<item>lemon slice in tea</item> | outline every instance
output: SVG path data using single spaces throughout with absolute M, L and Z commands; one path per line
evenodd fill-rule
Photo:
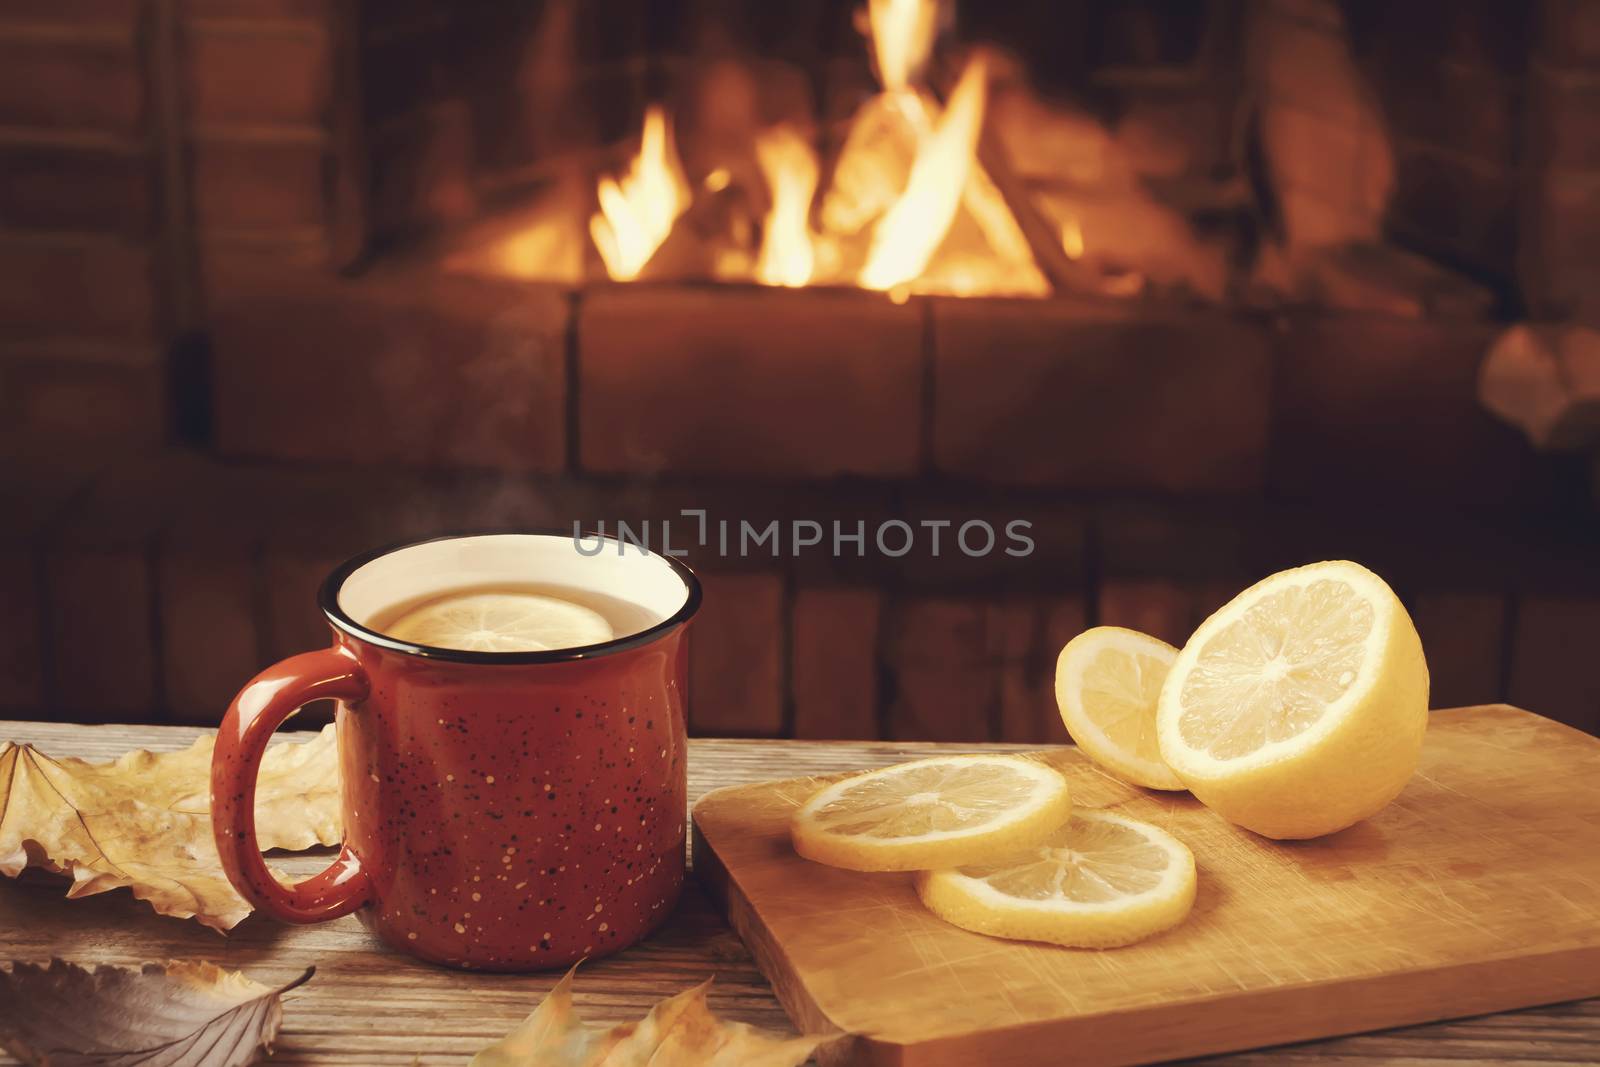
M 416 644 L 467 651 L 522 652 L 572 648 L 606 642 L 614 637 L 613 627 L 603 616 L 587 607 L 554 597 L 530 593 L 489 592 L 451 595 L 434 599 L 409 610 L 385 628 L 390 636 Z

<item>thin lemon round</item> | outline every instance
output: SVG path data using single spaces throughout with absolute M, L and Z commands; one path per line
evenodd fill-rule
M 1399 599 L 1380 577 L 1356 563 L 1334 560 L 1276 573 L 1244 591 L 1204 622 L 1175 659 L 1159 699 L 1157 730 L 1163 759 L 1202 802 L 1237 824 L 1274 839 L 1305 839 L 1336 832 L 1376 813 L 1399 794 L 1416 769 L 1428 716 L 1428 672 L 1419 635 Z
M 796 851 L 809 860 L 860 871 L 906 871 L 982 862 L 1041 841 L 1070 817 L 1071 804 L 1067 781 L 1056 770 L 1029 758 L 1006 755 L 958 755 L 923 759 L 849 777 L 822 788 L 794 813 L 790 834 Z
M 1156 712 L 1162 685 L 1178 650 L 1157 638 L 1120 627 L 1100 626 L 1082 632 L 1064 647 L 1058 659 L 1055 683 L 1058 708 L 1069 733 L 1083 755 L 1113 775 L 1132 784 L 1158 790 L 1182 790 L 1186 787 L 1161 758 L 1156 728 Z
M 925 872 L 917 876 L 917 891 L 924 904 L 938 916 L 964 929 L 1010 939 L 1040 941 L 1081 948 L 1107 948 L 1130 944 L 1176 926 L 1189 915 L 1196 896 L 1197 878 L 1193 855 L 1183 843 L 1157 827 L 1108 811 L 1079 811 L 1043 843 L 993 864 Z
M 580 647 L 612 640 L 615 632 L 604 616 L 584 606 L 554 597 L 521 592 L 460 594 L 438 598 L 411 609 L 386 628 L 390 637 L 432 647 L 474 651 L 505 652 L 541 651 Z

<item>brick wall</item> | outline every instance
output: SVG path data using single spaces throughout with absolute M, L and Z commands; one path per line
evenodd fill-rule
M 1600 240 L 1600 81 L 1600 6 L 1580 0 L 1545 0 L 1539 6 L 1541 18 L 1529 71 L 1526 132 L 1527 178 L 1517 201 L 1523 242 L 1520 252 L 1520 278 L 1530 307 L 1543 318 L 1575 317 L 1593 326 L 1600 320 L 1600 270 L 1594 250 Z
M 1290 240 L 1308 246 L 1373 240 L 1386 233 L 1427 253 L 1509 283 L 1515 268 L 1516 204 L 1529 8 L 1478 2 L 1383 4 L 1354 0 L 1260 0 L 1251 7 L 1251 68 L 1260 111 L 1261 135 Z
M 322 265 L 346 262 L 358 254 L 365 240 L 364 162 L 359 157 L 360 123 L 352 111 L 359 101 L 350 93 L 353 27 L 351 5 L 332 0 L 182 0 L 177 9 L 175 33 L 175 109 L 181 117 L 182 188 L 175 195 L 183 205 L 197 304 L 224 294 L 236 273 L 263 262 Z
M 165 432 L 164 347 L 170 326 L 170 304 L 163 284 L 169 272 L 160 186 L 161 117 L 149 83 L 152 8 L 135 0 L 89 5 L 9 4 L 0 9 L 0 419 L 4 436 L 51 447 L 82 439 L 122 445 L 156 442 Z
M 1275 319 L 1187 306 L 1058 299 L 1049 303 L 918 299 L 898 306 L 866 294 L 620 286 L 573 292 L 396 267 L 335 284 L 281 275 L 239 307 L 219 310 L 216 357 L 220 446 L 230 461 L 318 463 L 330 457 L 442 473 L 478 467 L 482 485 L 466 495 L 470 514 L 533 523 L 675 517 L 685 507 L 755 524 L 1022 519 L 1032 523 L 1034 555 L 729 559 L 691 547 L 691 561 L 708 573 L 709 606 L 697 637 L 695 727 L 704 733 L 1043 739 L 1058 731 L 1050 692 L 1054 655 L 1076 629 L 1098 621 L 1128 625 L 1180 642 L 1214 608 L 1260 574 L 1312 558 L 1352 555 L 1390 575 L 1416 611 L 1435 656 L 1436 689 L 1442 701 L 1540 695 L 1541 710 L 1595 728 L 1584 682 L 1519 627 L 1578 617 L 1600 589 L 1600 571 L 1572 539 L 1582 529 L 1549 512 L 1566 495 L 1564 476 L 1477 408 L 1474 369 L 1492 324 L 1472 318 L 1302 312 Z M 437 503 L 410 506 L 413 491 L 397 491 L 409 522 L 452 528 Z M 1574 591 L 1572 615 L 1518 614 L 1564 588 Z M 300 553 L 317 569 L 337 552 Z
M 1399 4 L 1365 0 L 1259 0 L 1250 6 L 1250 72 L 1269 169 L 1291 241 L 1321 246 L 1385 236 L 1487 281 L 1540 318 L 1592 315 L 1594 223 L 1600 215 L 1600 168 L 1594 117 L 1600 97 L 1600 16 L 1587 0 L 1510 4 L 1487 0 L 1428 0 Z
M 285 268 L 255 274 L 249 293 L 214 303 L 216 453 L 0 467 L 0 587 L 12 592 L 23 636 L 0 662 L 0 698 L 8 714 L 214 722 L 238 684 L 263 664 L 326 639 L 312 603 L 316 584 L 337 560 L 371 545 L 458 528 L 679 519 L 686 508 L 729 520 L 862 524 L 1028 520 L 1036 551 L 1024 559 L 932 551 L 925 537 L 904 557 L 875 550 L 733 557 L 688 544 L 709 593 L 693 642 L 691 724 L 699 734 L 1041 740 L 1060 737 L 1051 688 L 1055 654 L 1079 628 L 1101 622 L 1137 627 L 1175 642 L 1255 576 L 1308 559 L 1352 555 L 1388 575 L 1413 609 L 1432 657 L 1437 704 L 1512 699 L 1593 730 L 1599 705 L 1573 648 L 1600 604 L 1600 574 L 1576 524 L 1548 512 L 1561 487 L 1517 436 L 1478 413 L 1470 382 L 1485 323 L 1351 314 L 1275 319 L 1163 304 L 915 301 L 899 306 L 865 294 L 613 287 L 574 293 L 393 265 L 350 280 Z
M 820 557 L 732 560 L 690 544 L 689 561 L 703 575 L 708 599 L 691 638 L 690 727 L 699 735 L 1048 741 L 1063 737 L 1053 700 L 1053 664 L 1061 646 L 1086 624 L 1132 626 L 1180 643 L 1200 620 L 1257 575 L 1294 562 L 1348 553 L 1391 578 L 1414 614 L 1429 654 L 1436 707 L 1507 699 L 1591 731 L 1600 730 L 1600 699 L 1582 653 L 1600 625 L 1600 582 L 1582 551 L 1552 530 L 1505 535 L 1461 525 L 1444 532 L 1467 565 L 1442 564 L 1423 543 L 1438 511 L 1385 512 L 1383 529 L 1340 530 L 1334 517 L 1297 508 L 1212 503 L 1085 502 L 1072 507 L 1019 498 L 1006 512 L 1032 521 L 1038 552 L 1027 560 L 905 560 L 842 567 Z M 836 514 L 897 517 L 983 514 L 983 492 L 916 494 L 881 484 L 817 494 L 768 481 L 721 487 L 609 482 L 562 476 L 433 475 L 340 466 L 225 463 L 181 452 L 88 466 L 11 469 L 0 484 L 7 519 L 0 537 L 0 579 L 12 624 L 0 666 L 0 716 L 214 724 L 239 684 L 268 662 L 327 640 L 313 603 L 317 583 L 340 558 L 376 543 L 473 526 L 565 527 L 573 521 L 674 519 L 689 502 L 719 516 L 809 518 L 831 498 Z
M 1388 231 L 1413 247 L 1513 287 L 1516 275 L 1518 190 L 1523 179 L 1523 148 L 1530 41 L 1541 17 L 1536 5 L 1506 5 L 1489 0 L 1429 1 L 1410 4 L 1351 3 L 1349 32 L 1361 66 L 1382 100 L 1396 159 L 1396 189 L 1387 218 Z
M 0 413 L 4 439 L 46 447 L 151 444 L 173 433 L 169 354 L 175 340 L 204 326 L 206 292 L 241 262 L 325 263 L 337 252 L 342 169 L 334 93 L 338 8 L 332 0 L 117 0 L 94 4 L 8 3 L 0 13 Z

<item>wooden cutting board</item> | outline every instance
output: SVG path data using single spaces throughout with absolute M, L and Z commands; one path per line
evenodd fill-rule
M 1600 995 L 1600 741 L 1527 712 L 1495 706 L 1433 713 L 1418 775 L 1395 802 L 1368 822 L 1316 842 L 1276 843 L 1229 825 L 1189 797 L 1143 792 L 1104 776 L 1069 747 L 1041 754 L 1069 776 L 1076 805 L 1114 809 L 1166 828 L 1193 849 L 1199 869 L 1198 903 L 1183 926 L 1138 945 L 1100 952 L 1002 941 L 949 926 L 922 909 L 905 875 L 854 873 L 807 863 L 793 853 L 785 831 L 789 814 L 824 779 L 796 779 L 713 791 L 694 808 L 696 870 L 722 903 L 799 1030 L 857 1034 L 830 1055 L 834 1064 L 930 1067 L 1133 1063 L 1239 1049 Z

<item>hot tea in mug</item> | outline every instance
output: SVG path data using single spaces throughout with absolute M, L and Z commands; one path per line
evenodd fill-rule
M 218 849 L 232 883 L 259 910 L 288 922 L 313 922 L 355 912 L 385 941 L 421 958 L 454 966 L 503 970 L 550 968 L 625 948 L 661 923 L 677 898 L 684 874 L 686 794 L 686 626 L 700 604 L 700 586 L 679 561 L 609 540 L 599 553 L 566 534 L 483 534 L 448 537 L 368 553 L 338 567 L 323 585 L 319 603 L 333 630 L 333 647 L 292 657 L 260 674 L 236 696 L 219 733 L 212 771 L 212 801 Z M 260 757 L 277 725 L 308 701 L 336 699 L 345 833 L 341 854 L 324 873 L 288 888 L 270 875 L 254 840 L 253 799 Z

